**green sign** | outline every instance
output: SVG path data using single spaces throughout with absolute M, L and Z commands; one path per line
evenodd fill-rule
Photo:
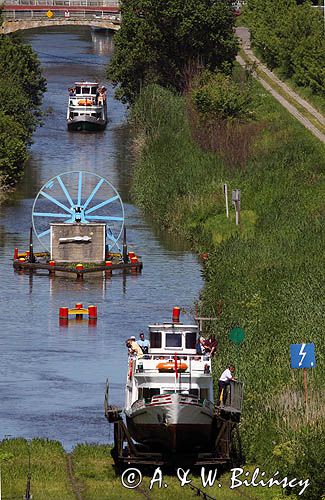
M 240 344 L 244 341 L 245 337 L 245 333 L 243 329 L 239 327 L 233 327 L 229 334 L 229 339 L 234 343 L 239 345 Z

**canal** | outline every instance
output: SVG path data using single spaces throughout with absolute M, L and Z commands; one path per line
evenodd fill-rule
M 33 30 L 21 36 L 32 45 L 42 63 L 48 87 L 44 100 L 44 125 L 37 130 L 25 174 L 17 190 L 4 205 L 0 206 L 0 338 L 1 352 L 0 375 L 0 439 L 6 436 L 41 437 L 60 440 L 68 451 L 78 442 L 92 442 L 105 443 L 112 441 L 111 431 L 103 415 L 104 386 L 107 377 L 110 382 L 110 399 L 112 403 L 123 404 L 127 357 L 124 341 L 130 335 L 136 335 L 150 323 L 170 320 L 173 305 L 179 305 L 187 311 L 182 316 L 183 322 L 191 319 L 193 302 L 198 296 L 202 281 L 198 259 L 178 240 L 156 229 L 131 202 L 129 193 L 131 172 L 130 137 L 126 121 L 127 109 L 113 98 L 113 89 L 105 80 L 105 66 L 113 51 L 112 36 L 85 28 L 53 28 L 46 30 Z M 27 247 L 33 200 L 44 182 L 59 173 L 73 170 L 88 170 L 107 178 L 118 190 L 124 202 L 130 249 L 134 248 L 143 257 L 144 267 L 142 275 L 115 275 L 110 279 L 87 278 L 82 283 L 72 279 L 14 273 L 12 266 L 13 249 L 16 245 L 21 250 Z M 108 88 L 109 123 L 105 132 L 94 134 L 69 133 L 66 129 L 67 88 L 80 79 L 96 79 Z M 63 328 L 58 325 L 58 311 L 60 306 L 72 306 L 77 302 L 98 305 L 99 317 L 97 327 L 88 327 L 88 322 Z

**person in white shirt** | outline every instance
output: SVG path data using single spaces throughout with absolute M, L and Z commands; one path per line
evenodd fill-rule
M 235 379 L 234 375 L 235 371 L 235 367 L 233 365 L 229 365 L 227 369 L 225 370 L 224 371 L 219 379 L 218 384 L 218 392 L 217 405 L 220 405 L 222 399 L 223 404 L 227 403 L 226 402 L 228 390 L 228 386 L 230 385 L 230 381 Z

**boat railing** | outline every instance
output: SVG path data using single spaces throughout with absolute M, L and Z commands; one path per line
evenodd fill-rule
M 235 380 L 230 382 L 230 402 L 231 406 L 235 408 L 239 411 L 243 410 L 242 409 L 243 399 L 243 390 L 244 384 L 239 381 Z
M 166 354 L 145 354 L 138 360 L 155 360 L 153 361 L 165 360 L 174 361 L 175 359 L 175 354 L 168 353 Z M 201 360 L 205 361 L 209 361 L 211 359 L 209 356 L 200 354 L 177 354 L 176 357 L 178 361 L 181 360 L 201 361 Z
M 230 391 L 228 392 L 226 401 L 224 405 L 224 407 L 229 407 L 234 410 L 238 412 L 242 412 L 243 396 L 243 385 L 245 385 L 241 382 L 236 380 L 232 380 L 231 382 L 230 380 Z

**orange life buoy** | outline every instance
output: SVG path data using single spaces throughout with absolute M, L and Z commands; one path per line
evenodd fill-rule
M 93 101 L 94 100 L 90 99 L 85 98 L 87 99 L 82 99 L 78 101 L 78 104 L 81 105 L 93 105 Z
M 156 368 L 157 368 L 159 372 L 174 372 L 175 370 L 175 361 L 167 361 L 169 362 L 159 363 L 157 364 Z M 184 372 L 187 370 L 188 366 L 186 363 L 178 362 L 177 363 L 177 370 L 180 372 Z

